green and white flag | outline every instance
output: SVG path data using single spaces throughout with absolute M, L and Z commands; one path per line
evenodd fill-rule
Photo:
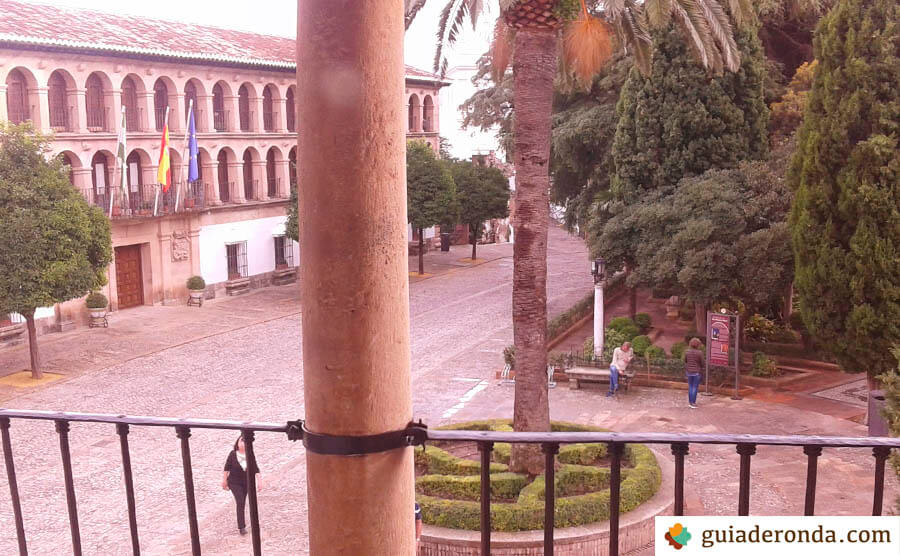
M 117 146 L 117 156 L 116 154 L 120 169 L 120 186 L 121 184 L 124 199 L 128 199 L 129 194 L 128 187 L 126 157 L 126 117 L 125 108 L 123 105 L 122 110 L 122 116 L 121 125 L 118 137 Z

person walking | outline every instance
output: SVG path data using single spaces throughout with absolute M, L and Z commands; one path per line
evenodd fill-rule
M 696 402 L 699 385 L 701 381 L 702 372 L 705 367 L 705 356 L 702 350 L 700 349 L 702 345 L 699 339 L 695 337 L 690 340 L 689 347 L 685 352 L 685 371 L 688 383 L 689 408 L 697 408 Z
M 634 355 L 631 346 L 631 342 L 624 342 L 621 347 L 615 349 L 613 353 L 612 361 L 610 365 L 610 389 L 606 397 L 612 396 L 616 393 L 618 386 L 618 380 L 619 376 L 625 376 L 625 371 L 632 360 Z
M 247 461 L 243 437 L 241 434 L 235 442 L 234 448 L 229 454 L 226 460 L 222 484 L 223 490 L 230 490 L 235 498 L 238 530 L 241 535 L 246 535 L 245 506 L 248 491 L 247 474 L 247 466 L 251 464 L 256 475 L 257 492 L 262 490 L 262 479 L 256 462 Z

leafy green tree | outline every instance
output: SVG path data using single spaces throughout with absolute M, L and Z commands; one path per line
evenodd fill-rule
M 868 372 L 870 378 L 890 370 L 894 363 L 889 350 L 900 341 L 900 165 L 900 3 L 894 0 L 842 0 L 819 22 L 814 43 L 817 67 L 789 178 L 796 192 L 790 220 L 796 268 L 796 288 L 800 312 L 807 329 L 849 372 Z
M 698 175 L 710 169 L 735 167 L 740 160 L 764 158 L 768 147 L 767 127 L 768 111 L 763 98 L 764 65 L 762 50 L 754 29 L 737 30 L 736 40 L 741 53 L 741 66 L 737 72 L 715 75 L 689 56 L 689 45 L 673 23 L 665 30 L 654 34 L 654 53 L 649 77 L 633 70 L 624 86 L 618 106 L 618 124 L 612 148 L 614 171 L 611 189 L 626 202 L 635 202 L 648 190 L 675 185 L 682 177 Z
M 900 437 L 900 346 L 896 346 L 892 349 L 892 353 L 897 362 L 897 366 L 892 370 L 886 372 L 878 377 L 882 381 L 886 401 L 884 409 L 884 416 L 887 421 L 890 435 L 896 437 Z M 892 456 L 892 463 L 899 479 L 900 477 L 900 454 L 894 453 Z M 900 513 L 900 497 L 897 498 L 896 505 L 896 510 Z
M 298 197 L 298 190 L 296 185 L 291 187 L 290 202 L 287 219 L 285 225 L 285 235 L 294 241 L 299 242 Z
M 472 250 L 471 260 L 476 260 L 476 252 L 477 240 L 481 235 L 485 221 L 494 218 L 505 218 L 509 213 L 509 199 L 510 193 L 508 180 L 499 169 L 475 164 L 469 161 L 453 161 L 450 165 L 453 178 L 456 185 L 460 208 L 460 221 L 469 227 Z
M 36 380 L 42 377 L 34 317 L 36 309 L 82 296 L 106 283 L 105 271 L 111 260 L 110 224 L 101 209 L 89 206 L 82 195 L 72 187 L 61 161 L 47 158 L 49 139 L 33 131 L 29 124 L 15 125 L 0 123 L 0 269 L 0 312 L 16 312 L 25 317 L 28 331 L 32 375 Z
M 477 70 L 471 79 L 472 83 L 476 86 L 476 92 L 469 98 L 465 100 L 459 108 L 463 115 L 462 127 L 467 128 L 476 128 L 482 131 L 489 131 L 495 129 L 499 145 L 509 158 L 512 154 L 514 146 L 513 141 L 513 79 L 512 72 L 505 72 L 501 77 L 498 83 L 492 74 L 491 59 L 490 54 L 484 54 L 477 62 Z
M 459 205 L 456 193 L 456 186 L 447 164 L 439 160 L 430 146 L 422 141 L 408 141 L 407 146 L 407 199 L 408 221 L 418 233 L 419 241 L 419 250 L 418 267 L 419 274 L 424 274 L 424 228 L 457 221 L 459 213 Z

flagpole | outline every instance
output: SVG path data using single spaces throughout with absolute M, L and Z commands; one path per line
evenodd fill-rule
M 126 123 L 125 114 L 126 108 L 123 104 L 121 108 L 122 117 L 120 122 L 121 126 L 120 136 L 117 140 L 117 149 L 114 165 L 113 177 L 116 178 L 116 168 L 120 173 L 117 180 L 112 181 L 118 185 L 113 188 L 111 183 L 109 187 L 110 194 L 109 217 L 112 217 L 113 200 L 118 187 L 123 185 L 124 180 L 125 146 L 124 142 L 126 127 Z M 119 145 L 122 144 L 123 150 L 121 160 L 119 154 Z M 123 188 L 123 199 L 127 198 L 127 191 Z
M 155 198 L 154 205 L 154 216 L 156 216 L 158 212 L 158 205 L 159 201 L 160 187 L 159 181 L 157 178 L 157 185 Z M 170 109 L 167 105 L 166 110 L 164 124 L 164 133 L 166 132 L 167 128 L 169 112 Z
M 178 174 L 179 178 L 183 177 L 184 159 L 188 147 L 189 135 L 189 126 L 193 103 L 193 98 L 189 98 L 189 108 L 186 119 L 185 128 L 185 133 L 183 145 L 181 161 Z M 176 201 L 175 206 L 176 212 L 180 201 L 180 182 L 176 184 Z

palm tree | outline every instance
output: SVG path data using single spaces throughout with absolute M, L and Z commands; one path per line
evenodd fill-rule
M 595 74 L 608 61 L 617 45 L 631 51 L 640 70 L 649 72 L 651 49 L 650 30 L 668 25 L 673 19 L 688 40 L 696 57 L 706 66 L 716 71 L 736 71 L 741 64 L 730 21 L 740 24 L 751 15 L 750 0 L 532 0 L 499 0 L 500 15 L 496 26 L 492 52 L 495 75 L 504 75 L 510 56 L 514 67 L 514 163 L 516 171 L 513 307 L 514 342 L 516 350 L 516 378 L 513 427 L 517 431 L 548 431 L 550 426 L 547 381 L 546 324 L 546 259 L 549 216 L 549 159 L 554 82 L 558 75 L 568 85 L 589 84 Z M 474 27 L 486 6 L 485 0 L 448 0 L 440 15 L 435 71 L 447 69 L 442 47 L 453 44 L 467 17 Z M 543 458 L 538 445 L 513 445 L 510 470 L 538 474 L 543 471 Z M 427 0 L 405 0 L 408 26 Z M 562 65 L 557 51 L 562 36 Z

